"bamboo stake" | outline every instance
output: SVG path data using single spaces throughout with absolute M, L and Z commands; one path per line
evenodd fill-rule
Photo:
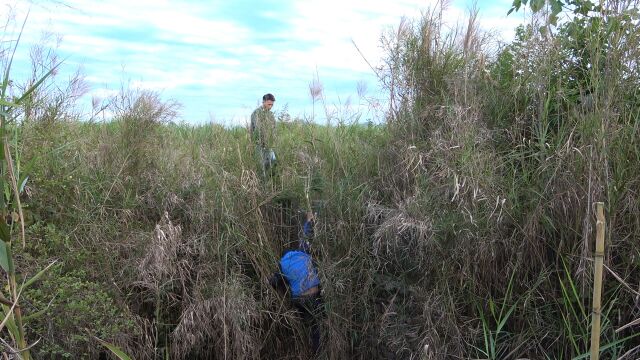
M 604 248 L 605 228 L 604 205 L 602 202 L 596 202 L 596 216 L 597 220 L 596 225 L 596 246 L 595 251 L 594 274 L 593 303 L 591 343 L 591 360 L 598 360 L 600 351 L 601 302 L 602 282 Z

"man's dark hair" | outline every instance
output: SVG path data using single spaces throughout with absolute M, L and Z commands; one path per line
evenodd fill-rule
M 266 93 L 268 94 L 263 95 L 262 100 L 265 101 L 276 101 L 274 95 L 270 93 Z

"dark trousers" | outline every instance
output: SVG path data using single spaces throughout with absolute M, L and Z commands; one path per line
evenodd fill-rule
M 309 329 L 309 340 L 313 354 L 317 355 L 319 351 L 321 334 L 320 327 L 320 321 L 324 316 L 324 306 L 321 295 L 319 294 L 305 296 L 295 297 L 291 299 L 293 304 L 301 315 L 304 323 Z

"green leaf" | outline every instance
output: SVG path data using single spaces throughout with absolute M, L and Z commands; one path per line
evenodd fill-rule
M 8 62 L 6 66 L 5 72 L 4 79 L 0 87 L 0 98 L 4 98 L 6 93 L 7 88 L 9 83 L 9 76 L 12 63 L 16 51 L 22 34 L 28 18 L 29 12 L 28 12 L 23 23 L 11 55 Z
M 4 161 L 4 145 L 5 137 L 4 139 L 5 131 L 5 125 L 3 122 L 3 126 L 0 126 L 0 162 Z
M 5 325 L 10 333 L 14 336 L 18 335 L 18 329 L 15 323 L 14 319 L 12 315 L 13 313 L 10 307 L 9 307 L 5 305 L 1 305 L 2 309 L 0 312 L 0 318 L 2 318 L 2 321 L 0 323 Z M 2 326 L 0 326 L 0 329 L 2 329 Z
M 11 261 L 11 251 L 7 243 L 3 241 L 0 241 L 0 266 L 9 274 L 13 274 L 13 261 Z
M 45 274 L 57 261 L 58 260 L 54 260 L 53 262 L 49 264 L 49 265 L 39 272 L 25 283 L 22 288 L 21 290 L 29 286 L 35 282 Z
M 634 334 L 605 345 L 600 347 L 600 353 L 623 343 L 639 335 L 640 335 L 640 333 L 635 333 L 637 334 Z M 590 352 L 587 352 L 573 358 L 571 359 L 574 360 L 586 359 L 590 357 Z
M 530 6 L 531 10 L 535 13 L 539 12 L 543 7 L 545 3 L 545 0 L 532 0 L 530 4 Z
M 60 62 L 53 67 L 44 75 L 33 85 L 16 101 L 19 105 L 23 101 L 45 81 L 62 63 L 63 62 Z
M 572 344 L 575 351 L 575 352 L 579 352 L 580 348 L 576 342 L 576 337 L 573 330 L 570 320 L 569 321 L 568 316 L 567 314 L 566 316 L 564 312 L 561 312 L 562 317 L 563 319 L 564 327 L 568 332 L 569 333 L 567 338 L 570 339 L 571 343 Z
M 588 319 L 588 317 L 583 305 L 576 286 L 571 277 L 571 274 L 568 268 L 564 259 L 565 258 L 561 258 L 567 279 L 571 287 L 572 292 L 574 301 L 575 301 L 579 308 L 582 314 L 582 318 L 584 319 Z M 577 315 L 576 314 L 576 319 L 579 319 Z
M 22 174 L 26 174 L 21 176 L 19 183 L 21 184 L 19 188 L 19 193 L 22 193 L 29 179 L 29 175 L 28 175 L 32 170 L 35 164 L 38 159 L 38 157 L 33 157 L 23 166 L 20 172 Z
M 517 303 L 518 302 L 514 303 L 504 315 L 504 317 L 502 317 L 496 328 L 496 333 L 499 333 L 502 329 L 506 323 L 506 322 L 509 318 L 511 314 L 515 309 L 517 304 Z
M 489 339 L 491 336 L 488 324 L 484 316 L 484 313 L 481 307 L 476 303 L 476 306 L 481 319 L 482 324 L 483 328 L 483 335 L 485 348 L 485 352 L 484 352 L 488 357 L 490 353 L 490 341 Z
M 121 349 L 114 345 L 102 340 L 97 337 L 94 336 L 95 339 L 108 349 L 121 360 L 131 360 L 133 359 L 121 350 Z
M 0 194 L 0 214 L 2 214 L 6 215 L 7 209 L 6 202 L 6 198 Z M 6 183 L 5 178 L 0 176 L 0 190 L 4 188 Z M 0 239 L 4 239 L 5 238 L 1 238 L 0 236 Z M 0 163 L 1 165 L 1 161 Z M 1 237 L 1 233 L 0 235 Z
M 2 242 L 7 242 L 7 244 L 10 240 L 10 230 L 4 219 L 0 219 L 0 240 L 2 240 Z
M 32 320 L 36 319 L 40 317 L 46 313 L 46 312 L 50 309 L 46 308 L 39 311 L 32 313 L 29 314 L 25 316 L 23 315 L 22 321 L 26 324 Z
M 538 29 L 539 33 L 544 36 L 545 35 L 547 34 L 547 27 L 545 26 L 540 26 Z
M 26 185 L 29 179 L 29 177 L 28 175 L 24 177 L 24 178 L 21 182 L 20 186 L 18 190 L 19 193 L 21 193 L 23 192 Z
M 4 190 L 4 196 L 7 201 L 9 201 L 11 198 L 11 190 L 10 186 L 7 182 L 3 182 L 3 189 L 0 189 L 0 190 Z
M 489 308 L 490 312 L 494 319 L 496 319 L 496 316 L 495 305 L 493 301 L 494 300 L 490 298 L 489 301 Z
M 514 0 L 512 5 L 514 10 L 519 10 L 520 6 L 521 8 L 522 2 L 521 0 L 520 0 Z M 525 4 L 526 4 L 526 0 L 525 0 Z
M 562 12 L 562 2 L 558 0 L 553 0 L 549 3 L 551 3 L 552 16 L 558 15 L 558 14 Z
M 13 103 L 3 99 L 0 99 L 0 105 L 2 105 L 14 107 L 18 107 L 19 105 L 15 103 Z

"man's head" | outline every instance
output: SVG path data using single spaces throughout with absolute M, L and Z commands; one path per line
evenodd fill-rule
M 263 108 L 266 110 L 271 110 L 275 101 L 275 98 L 273 94 L 269 93 L 267 93 L 262 97 L 263 103 Z

